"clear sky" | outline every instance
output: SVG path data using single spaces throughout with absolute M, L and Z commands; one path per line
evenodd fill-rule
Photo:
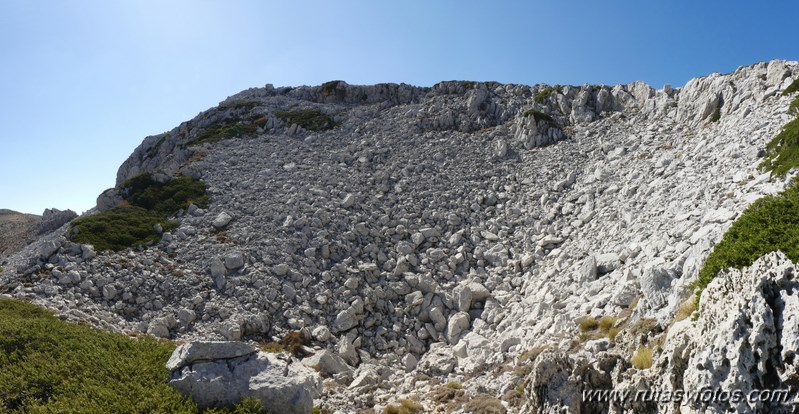
M 242 89 L 271 83 L 277 86 L 315 85 L 338 78 L 353 84 L 400 82 L 428 86 L 445 79 L 490 80 L 508 83 L 613 84 L 642 80 L 658 88 L 667 83 L 679 87 L 692 77 L 735 70 L 739 66 L 772 59 L 799 60 L 796 27 L 799 3 L 794 1 L 567 1 L 346 1 L 218 1 L 0 0 L 0 208 L 39 214 L 47 207 L 70 208 L 80 213 L 92 207 L 99 192 L 114 185 L 117 168 L 146 136 L 167 131 Z

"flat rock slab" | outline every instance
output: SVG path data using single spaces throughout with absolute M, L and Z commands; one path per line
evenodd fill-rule
M 203 341 L 184 344 L 177 347 L 169 359 L 166 365 L 168 370 L 173 371 L 184 366 L 191 364 L 197 361 L 203 361 L 231 359 L 249 355 L 259 351 L 255 346 L 243 342 L 229 341 Z

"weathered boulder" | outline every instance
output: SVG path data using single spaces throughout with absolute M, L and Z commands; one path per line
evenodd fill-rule
M 243 400 L 249 398 L 257 399 L 273 413 L 290 413 L 305 414 L 310 413 L 313 407 L 313 399 L 319 395 L 321 386 L 318 375 L 307 367 L 284 356 L 256 351 L 252 346 L 236 342 L 196 342 L 178 346 L 166 366 L 171 372 L 169 384 L 193 399 L 200 408 L 223 407 L 232 407 Z

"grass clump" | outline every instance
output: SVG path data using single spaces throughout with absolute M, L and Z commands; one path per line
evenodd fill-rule
M 452 381 L 448 383 L 447 382 L 446 387 L 451 389 L 458 390 L 463 389 L 463 388 L 462 384 L 456 381 Z
M 471 400 L 464 405 L 464 411 L 475 414 L 504 414 L 507 412 L 500 400 L 487 394 L 478 394 Z
M 71 223 L 71 240 L 77 243 L 90 244 L 100 251 L 118 251 L 131 247 L 143 247 L 159 241 L 161 236 L 153 229 L 159 223 L 164 231 L 169 231 L 177 227 L 177 223 L 170 221 L 168 217 L 191 204 L 205 209 L 210 201 L 205 184 L 200 181 L 185 177 L 175 178 L 165 183 L 154 182 L 148 173 L 128 180 L 122 185 L 121 192 L 124 196 L 123 203 L 109 211 L 77 219 Z
M 770 252 L 780 250 L 793 261 L 799 260 L 799 184 L 793 184 L 783 192 L 772 196 L 766 196 L 756 201 L 748 207 L 732 225 L 708 257 L 693 286 L 697 289 L 697 300 L 703 289 L 715 278 L 720 270 L 732 267 L 740 269 L 751 264 L 758 258 Z
M 590 317 L 586 317 L 579 322 L 578 326 L 581 332 L 585 332 L 595 330 L 599 327 L 599 322 L 594 318 Z
M 0 368 L 0 412 L 62 412 L 85 413 L 113 412 L 120 413 L 161 412 L 197 413 L 196 405 L 167 384 L 168 373 L 165 364 L 174 348 L 174 344 L 147 337 L 133 339 L 124 335 L 99 331 L 88 326 L 63 322 L 45 310 L 29 303 L 7 299 L 0 299 Z
M 423 412 L 423 406 L 419 403 L 415 401 L 406 399 L 400 401 L 399 405 L 390 405 L 385 407 L 382 414 L 415 414 Z
M 610 316 L 603 316 L 598 323 L 599 329 L 604 332 L 608 332 L 616 324 L 617 318 Z
M 676 312 L 674 317 L 675 322 L 681 321 L 689 317 L 696 311 L 698 306 L 697 299 L 696 295 L 691 295 L 687 300 L 681 303 Z
M 527 117 L 532 116 L 536 123 L 542 122 L 547 122 L 553 125 L 557 125 L 557 122 L 549 115 L 539 111 L 531 109 L 524 112 L 522 116 Z
M 286 111 L 276 113 L 276 116 L 281 119 L 289 125 L 296 124 L 304 129 L 312 131 L 326 131 L 334 128 L 339 125 L 330 116 L 325 114 L 318 110 L 312 109 L 302 109 L 298 110 Z
M 653 352 L 651 348 L 643 346 L 640 346 L 634 355 L 631 359 L 632 364 L 637 370 L 646 369 L 650 368 L 653 364 Z
M 301 331 L 291 331 L 285 335 L 282 339 L 280 343 L 286 351 L 296 356 L 301 357 L 306 355 L 303 349 L 304 346 L 309 346 L 311 343 L 310 338 L 306 337 Z

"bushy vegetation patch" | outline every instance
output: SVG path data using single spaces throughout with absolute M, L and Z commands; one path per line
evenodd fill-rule
M 732 225 L 708 257 L 694 285 L 696 289 L 696 303 L 698 303 L 702 290 L 715 278 L 719 271 L 730 267 L 740 269 L 750 265 L 758 258 L 770 252 L 780 250 L 793 261 L 799 260 L 799 182 L 794 181 L 786 190 L 777 195 L 764 197 L 751 204 Z M 765 158 L 760 167 L 776 176 L 783 177 L 791 170 L 799 166 L 799 116 L 786 124 L 778 135 L 767 144 Z M 783 93 L 785 95 L 799 91 L 799 80 L 792 83 Z M 791 111 L 795 113 L 799 105 L 799 95 L 791 104 Z M 687 308 L 680 311 L 680 318 L 691 309 Z
M 330 116 L 325 114 L 318 110 L 312 109 L 302 109 L 298 110 L 285 111 L 276 113 L 276 116 L 284 121 L 287 125 L 296 124 L 304 129 L 312 131 L 323 131 L 335 128 L 338 124 Z
M 206 192 L 206 186 L 203 182 L 186 177 L 177 177 L 165 183 L 160 183 L 152 180 L 149 174 L 145 174 L 127 180 L 122 186 L 127 201 L 132 205 L 144 208 L 152 212 L 171 215 L 191 204 L 204 209 L 208 206 L 210 199 Z
M 548 122 L 553 125 L 557 126 L 557 122 L 549 115 L 539 111 L 531 109 L 524 112 L 523 115 L 524 117 L 528 117 L 532 116 L 537 123 L 543 121 Z
M 227 139 L 235 138 L 254 135 L 257 131 L 257 126 L 251 123 L 244 123 L 238 119 L 228 118 L 229 119 L 220 120 L 206 127 L 202 132 L 198 133 L 194 139 L 186 145 L 198 145 L 204 143 L 212 143 Z
M 760 166 L 778 176 L 783 176 L 790 170 L 799 166 L 799 118 L 796 118 L 784 126 L 782 131 L 770 142 L 766 145 L 766 155 L 764 160 Z
M 165 365 L 175 347 L 174 343 L 145 336 L 133 338 L 121 334 L 99 331 L 89 326 L 62 321 L 44 309 L 26 302 L 2 298 L 0 302 L 0 397 L 0 412 L 27 413 L 199 413 L 200 411 L 192 400 L 167 384 L 168 372 Z M 221 409 L 206 410 L 205 414 L 218 413 L 265 413 L 260 401 L 246 400 L 231 410 Z
M 120 206 L 103 213 L 85 217 L 74 220 L 72 224 L 72 242 L 93 245 L 98 251 L 118 251 L 130 247 L 142 247 L 158 241 L 161 237 L 154 230 L 155 224 L 161 224 L 164 229 L 168 231 L 176 227 L 176 223 L 169 221 L 162 215 L 140 207 L 130 206 Z
M 782 95 L 788 95 L 797 92 L 799 92 L 799 79 L 795 79 L 782 93 Z
M 557 87 L 547 86 L 542 90 L 535 95 L 534 100 L 535 102 L 540 104 L 545 102 L 553 93 L 557 91 Z
M 7 299 L 0 299 L 0 394 L 0 412 L 73 413 L 127 413 L 160 412 L 191 413 L 198 411 L 194 403 L 169 386 L 166 381 L 168 373 L 164 365 L 175 347 L 172 343 L 146 337 L 135 339 L 119 334 L 98 331 L 88 326 L 63 322 L 45 310 L 28 303 Z
M 191 204 L 203 208 L 207 207 L 210 201 L 205 184 L 200 181 L 185 177 L 175 178 L 165 183 L 154 182 L 148 173 L 128 180 L 121 186 L 125 201 L 119 206 L 108 211 L 74 220 L 71 225 L 71 240 L 77 243 L 90 244 L 100 251 L 118 251 L 130 247 L 143 247 L 160 240 L 160 235 L 153 229 L 158 223 L 164 231 L 169 231 L 177 227 L 177 223 L 170 221 L 169 217 Z
M 786 254 L 793 261 L 799 260 L 799 185 L 794 184 L 781 193 L 776 195 L 763 197 L 750 205 L 732 225 L 708 257 L 694 285 L 700 293 L 712 280 L 720 270 L 731 267 L 739 269 L 750 265 L 758 258 L 767 253 L 779 250 Z

